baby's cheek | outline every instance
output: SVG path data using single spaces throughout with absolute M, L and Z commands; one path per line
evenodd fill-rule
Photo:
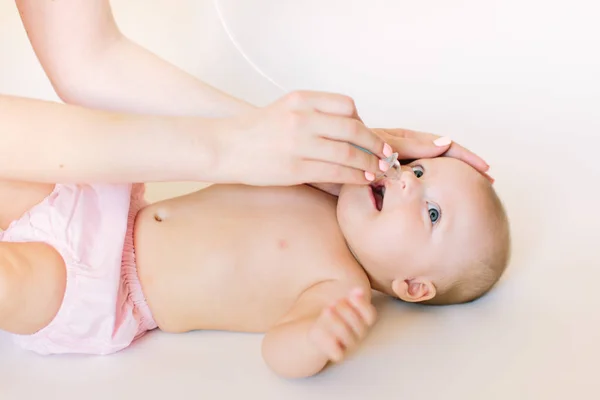
M 368 239 L 365 239 L 365 245 L 369 245 L 369 250 L 374 254 L 381 256 L 385 255 L 386 256 L 394 252 L 392 251 L 398 247 L 399 241 L 398 232 L 393 227 L 387 226 L 375 226 L 368 230 L 367 229 L 363 235 Z

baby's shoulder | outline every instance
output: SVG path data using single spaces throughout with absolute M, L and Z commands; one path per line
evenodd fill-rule
M 303 301 L 309 298 L 311 302 L 316 301 L 323 306 L 333 303 L 348 296 L 357 289 L 361 289 L 370 301 L 371 295 L 371 288 L 369 280 L 362 268 L 354 266 L 350 264 L 339 264 L 334 267 L 326 266 L 330 273 L 328 276 L 322 276 L 303 291 L 298 300 Z
M 315 285 L 322 283 L 327 283 L 324 287 L 332 292 L 333 297 L 342 295 L 346 295 L 348 291 L 358 287 L 366 290 L 370 289 L 370 282 L 364 270 L 345 245 L 335 244 L 330 242 L 326 251 L 306 257 L 303 264 L 307 266 L 306 272 L 311 274 Z

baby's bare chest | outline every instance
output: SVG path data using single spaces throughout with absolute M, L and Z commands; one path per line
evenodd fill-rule
M 327 260 L 348 254 L 348 250 L 337 222 L 335 201 L 311 190 L 296 190 L 289 188 L 252 188 L 231 186 L 208 189 L 189 196 L 155 205 L 155 213 L 160 216 L 160 224 L 168 236 L 188 243 L 189 251 L 201 253 L 206 265 L 219 265 L 220 269 L 236 273 L 248 270 L 256 273 L 266 270 L 270 273 L 300 267 L 302 271 L 309 271 L 311 265 L 319 265 Z

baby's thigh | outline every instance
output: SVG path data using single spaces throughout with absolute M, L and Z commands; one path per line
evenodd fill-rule
M 19 219 L 23 214 L 39 203 L 52 192 L 55 186 L 55 184 L 22 182 L 0 181 L 0 229 L 5 231 L 12 221 Z
M 24 335 L 33 333 L 47 326 L 54 318 L 60 309 L 66 289 L 66 266 L 60 254 L 50 245 L 39 242 L 0 242 L 0 329 L 9 332 Z

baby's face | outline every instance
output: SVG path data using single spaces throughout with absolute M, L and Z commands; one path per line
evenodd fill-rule
M 466 262 L 485 235 L 480 234 L 485 231 L 485 211 L 479 200 L 484 194 L 481 189 L 483 177 L 469 165 L 456 159 L 442 157 L 422 160 L 403 166 L 399 180 L 386 179 L 380 183 L 386 188 L 382 197 L 377 189 L 370 186 L 345 185 L 340 193 L 337 212 L 340 226 L 349 246 L 370 275 L 391 277 L 409 279 L 424 277 L 438 283 L 451 279 Z

